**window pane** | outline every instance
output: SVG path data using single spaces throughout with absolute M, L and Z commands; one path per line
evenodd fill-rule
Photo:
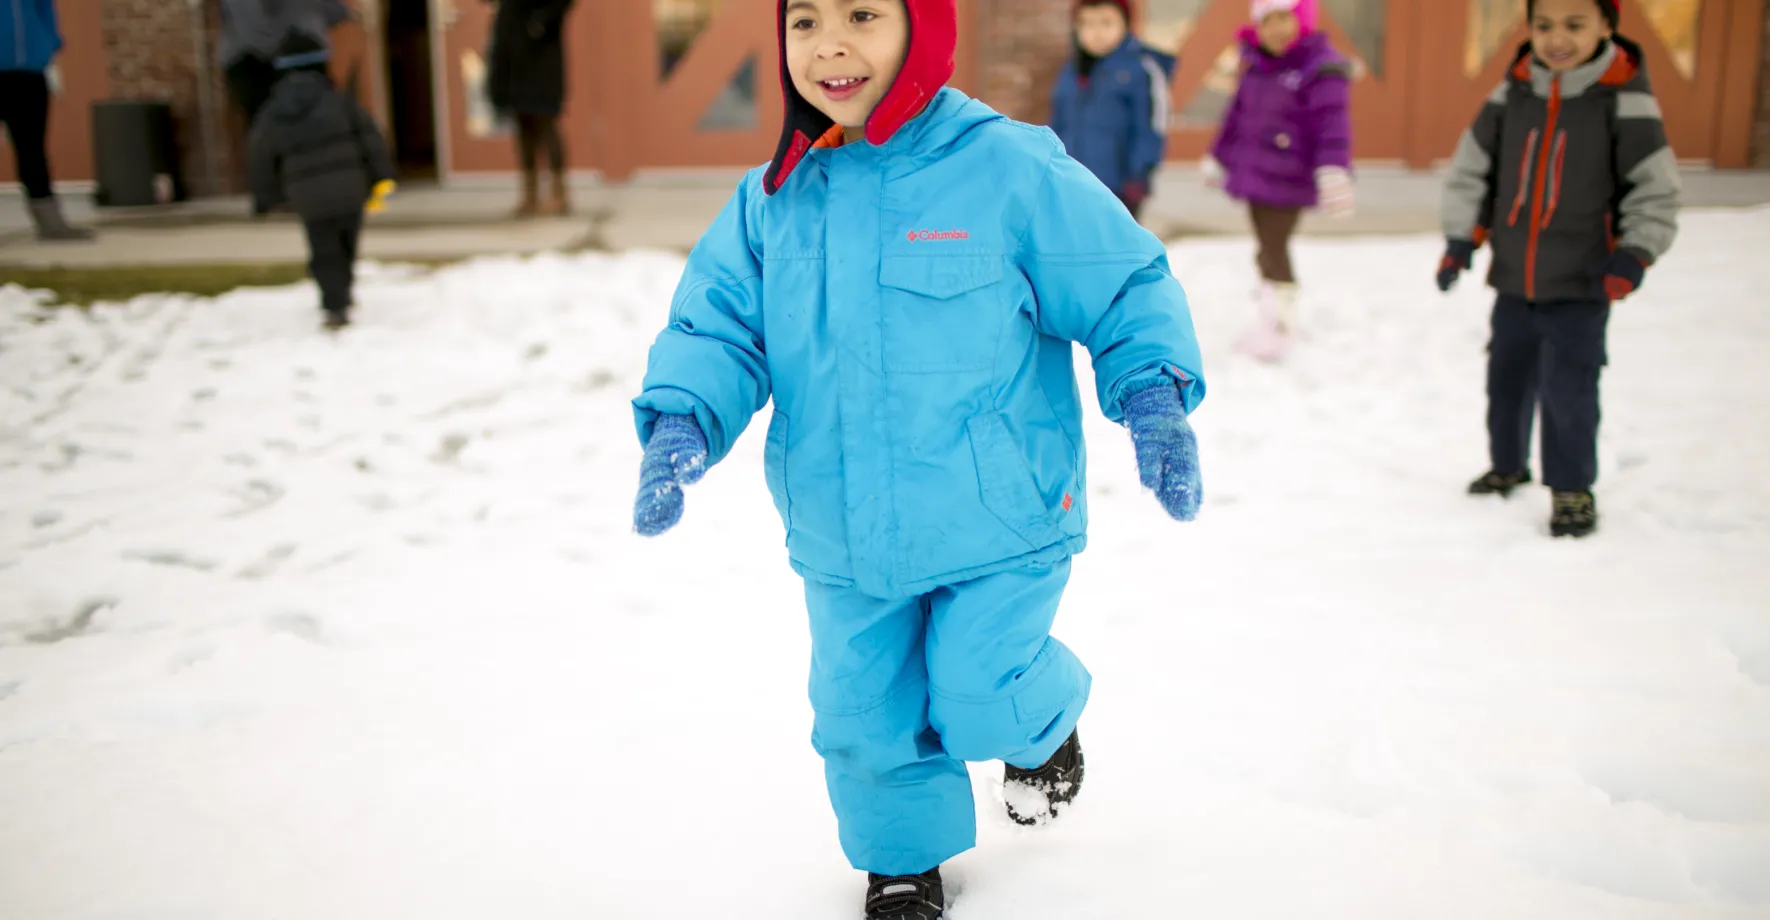
M 754 130 L 758 125 L 756 87 L 756 56 L 752 55 L 747 58 L 700 118 L 696 129 L 705 131 L 728 130 Z
M 1240 47 L 1233 44 L 1220 51 L 1192 98 L 1178 115 L 1176 127 L 1184 129 L 1210 128 L 1217 125 L 1233 96 L 1239 79 L 1240 63 Z
M 1176 53 L 1195 29 L 1198 19 L 1211 0 L 1148 0 L 1143 9 L 1142 21 L 1137 35 L 1146 45 L 1171 54 Z M 1226 0 L 1226 2 L 1240 2 L 1240 0 Z
M 1687 78 L 1694 77 L 1697 60 L 1698 31 L 1702 4 L 1701 0 L 1634 0 L 1623 5 L 1625 12 L 1625 34 L 1631 29 L 1639 30 L 1638 20 L 1644 15 L 1666 47 L 1679 71 Z
M 723 4 L 725 0 L 651 0 L 652 9 L 659 47 L 660 78 L 667 80 L 677 65 Z
M 1325 14 L 1331 17 L 1350 38 L 1355 47 L 1341 51 L 1359 59 L 1363 65 L 1363 69 L 1381 80 L 1385 69 L 1385 49 L 1387 30 L 1387 0 L 1321 0 Z
M 1502 45 L 1523 20 L 1526 0 L 1469 0 L 1463 68 L 1466 76 L 1472 78 L 1478 76 L 1492 58 L 1503 50 L 1510 52 L 1510 46 L 1502 50 Z

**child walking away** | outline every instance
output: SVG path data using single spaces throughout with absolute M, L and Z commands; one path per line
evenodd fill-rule
M 328 52 L 317 40 L 293 30 L 281 45 L 275 63 L 279 75 L 270 97 L 253 126 L 249 146 L 249 165 L 255 213 L 263 214 L 286 202 L 303 221 L 310 252 L 309 270 L 319 288 L 327 328 L 337 329 L 349 324 L 355 264 L 365 209 L 376 206 L 392 185 L 394 167 L 386 143 L 371 117 L 355 100 L 334 89 L 325 70 Z
M 681 519 L 685 488 L 726 456 L 755 413 L 773 399 L 764 463 L 793 568 L 804 578 L 812 644 L 813 745 L 821 758 L 845 856 L 869 875 L 864 914 L 874 920 L 929 920 L 943 915 L 941 864 L 974 846 L 976 819 L 966 761 L 1002 760 L 1009 817 L 1025 825 L 1047 822 L 1077 797 L 1085 774 L 1078 725 L 1092 679 L 1075 654 L 1049 634 L 1088 521 L 1082 407 L 1069 355 L 1075 341 L 1091 352 L 1099 407 L 1131 432 L 1141 479 L 1173 518 L 1192 520 L 1201 500 L 1196 441 L 1186 418 L 1205 393 L 1191 314 L 1160 243 L 1047 130 L 1014 122 L 949 87 L 958 24 L 953 0 L 779 0 L 785 127 L 773 162 L 750 173 L 691 253 L 634 406 L 643 455 L 633 523 L 641 535 L 660 535 Z
M 1303 209 L 1317 207 L 1334 217 L 1351 215 L 1354 205 L 1349 107 L 1350 68 L 1317 27 L 1317 0 L 1252 0 L 1252 24 L 1239 32 L 1243 51 L 1242 77 L 1202 169 L 1208 184 L 1221 185 L 1231 197 L 1247 202 L 1258 246 L 1257 263 L 1261 278 L 1257 326 L 1240 341 L 1241 349 L 1262 360 L 1277 360 L 1287 352 L 1296 324 L 1297 283 L 1288 248 Z
M 1682 187 L 1638 46 L 1615 32 L 1620 21 L 1617 0 L 1534 0 L 1529 4 L 1530 34 L 1506 80 L 1489 96 L 1457 148 L 1443 196 L 1442 217 L 1448 241 L 1436 281 L 1447 292 L 1484 240 L 1493 247 L 1488 282 L 1497 292 L 1488 354 L 1487 385 L 1491 469 L 1471 484 L 1470 493 L 1506 495 L 1529 481 L 1529 440 L 1537 404 L 1542 406 L 1541 455 L 1545 483 L 1553 492 L 1550 532 L 1556 536 L 1586 536 L 1596 528 L 1598 515 L 1591 489 L 1596 480 L 1600 372 L 1606 361 L 1606 330 L 1612 302 L 1623 299 L 1642 284 L 1645 271 L 1672 246 Z
M 1147 48 L 1130 34 L 1130 0 L 1079 0 L 1073 15 L 1075 54 L 1062 70 L 1053 89 L 1051 125 L 1068 152 L 1120 198 L 1135 217 L 1139 217 L 1150 190 L 1152 174 L 1165 157 L 1170 83 L 1176 61 L 1172 56 Z

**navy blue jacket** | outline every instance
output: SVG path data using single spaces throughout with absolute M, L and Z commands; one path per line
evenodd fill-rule
M 1131 180 L 1146 182 L 1165 156 L 1170 85 L 1176 58 L 1144 47 L 1135 37 L 1129 37 L 1114 52 L 1096 62 L 1087 80 L 1080 76 L 1077 59 L 1071 58 L 1060 74 L 1053 91 L 1051 127 L 1061 139 L 1068 154 L 1088 168 L 1106 187 L 1120 194 Z

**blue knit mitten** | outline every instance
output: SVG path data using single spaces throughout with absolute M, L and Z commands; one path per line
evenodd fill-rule
M 699 481 L 705 473 L 708 447 L 706 438 L 694 416 L 664 414 L 659 416 L 645 450 L 640 472 L 640 486 L 634 512 L 634 528 L 643 536 L 658 536 L 679 522 L 683 509 L 683 487 Z
M 1133 439 L 1142 485 L 1153 490 L 1164 509 L 1172 517 L 1182 522 L 1196 519 L 1202 500 L 1202 491 L 1196 437 L 1188 422 L 1177 385 L 1163 384 L 1141 389 L 1122 399 L 1123 416 Z

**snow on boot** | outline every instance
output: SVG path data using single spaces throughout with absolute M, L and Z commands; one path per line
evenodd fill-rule
M 1246 334 L 1238 344 L 1240 350 L 1261 361 L 1275 362 L 1283 358 L 1289 351 L 1295 324 L 1295 304 L 1298 287 L 1292 283 L 1263 282 L 1258 297 L 1258 318 L 1256 326 Z
M 1527 470 L 1522 472 L 1504 474 L 1494 471 L 1486 472 L 1471 483 L 1468 488 L 1468 493 L 1472 495 L 1481 495 L 1496 494 L 1507 498 L 1513 490 L 1519 486 L 1529 484 L 1532 480 L 1531 473 Z
M 1590 491 L 1554 491 L 1552 501 L 1552 514 L 1550 522 L 1550 534 L 1555 537 L 1569 536 L 1579 538 L 1587 536 L 1595 531 L 1597 524 L 1597 514 L 1594 497 Z
M 1078 732 L 1072 733 L 1062 746 L 1041 766 L 1028 771 L 1005 763 L 1004 780 L 1004 798 L 1009 817 L 1018 824 L 1029 826 L 1041 825 L 1054 819 L 1079 793 L 1085 773 L 1085 763 Z
M 944 915 L 944 895 L 939 866 L 919 875 L 885 876 L 869 873 L 865 909 L 865 920 L 940 920 Z

